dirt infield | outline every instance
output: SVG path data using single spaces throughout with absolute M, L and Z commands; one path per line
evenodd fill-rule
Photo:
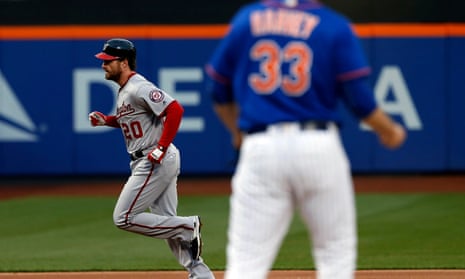
M 27 179 L 0 179 L 0 200 L 28 196 L 55 196 L 78 195 L 90 195 L 94 196 L 105 195 L 117 196 L 126 178 L 99 178 L 95 178 Z M 355 191 L 359 193 L 378 193 L 382 192 L 391 193 L 446 192 L 465 192 L 465 174 L 444 176 L 438 175 L 426 175 L 366 176 L 354 176 Z M 23 273 L 0 273 L 0 279 L 81 279 L 151 279 L 155 278 L 166 279 L 179 279 L 187 277 L 187 273 L 183 271 L 118 272 L 81 272 Z M 361 270 L 356 273 L 356 279 L 383 279 L 387 278 L 402 279 L 454 279 L 465 278 L 465 270 Z M 180 177 L 178 189 L 180 195 L 224 195 L 230 193 L 230 177 L 202 178 L 190 178 Z M 315 271 L 275 271 L 270 272 L 269 279 L 315 279 Z M 223 279 L 223 271 L 215 271 L 216 279 Z
M 48 178 L 28 179 L 0 179 L 0 199 L 5 199 L 24 196 L 51 195 L 57 196 L 64 195 L 118 195 L 125 181 L 126 177 L 96 178 L 86 178 L 78 177 L 76 178 L 70 178 L 52 179 Z M 386 175 L 382 176 L 376 175 L 370 176 L 356 175 L 354 178 L 354 184 L 356 192 L 363 193 L 377 193 L 384 192 L 388 193 L 449 192 L 465 192 L 465 174 L 461 175 L 398 175 L 392 176 Z M 200 177 L 180 177 L 178 185 L 178 190 L 180 195 L 222 195 L 230 193 L 230 177 L 214 177 L 210 178 Z

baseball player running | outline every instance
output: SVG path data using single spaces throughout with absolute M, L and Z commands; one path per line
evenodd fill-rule
M 214 278 L 213 274 L 200 256 L 202 245 L 200 230 L 201 224 L 199 216 L 180 217 L 176 215 L 178 201 L 177 194 L 177 178 L 180 172 L 180 153 L 172 142 L 178 130 L 183 113 L 183 108 L 175 99 L 139 74 L 135 72 L 136 64 L 136 49 L 131 41 L 115 38 L 107 41 L 103 47 L 103 51 L 94 56 L 103 61 L 102 68 L 105 72 L 105 78 L 116 82 L 120 87 L 117 99 L 117 110 L 116 115 L 105 115 L 99 111 L 90 112 L 89 117 L 92 126 L 106 125 L 121 129 L 131 161 L 130 165 L 131 174 L 123 188 L 114 209 L 113 218 L 115 225 L 121 229 L 155 238 L 165 239 L 177 260 L 189 273 L 189 278 L 208 279 Z
M 366 81 L 370 71 L 358 42 L 346 18 L 315 0 L 270 0 L 246 5 L 233 17 L 228 34 L 220 43 L 206 67 L 206 72 L 211 79 L 207 88 L 213 96 L 215 112 L 231 133 L 233 146 L 240 148 L 240 157 L 232 181 L 232 191 L 228 232 L 226 279 L 264 279 L 271 267 L 297 208 L 310 233 L 318 279 L 353 279 L 356 264 L 356 219 L 353 188 L 349 163 L 339 137 L 338 127 L 341 120 L 337 107 L 341 98 L 355 115 L 370 126 L 378 136 L 382 144 L 389 148 L 397 148 L 405 141 L 406 133 L 402 126 L 396 123 L 376 105 L 373 94 Z

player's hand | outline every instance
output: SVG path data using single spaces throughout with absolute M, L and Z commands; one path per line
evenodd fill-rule
M 147 156 L 148 160 L 155 164 L 161 164 L 162 160 L 164 157 L 167 150 L 167 148 L 160 145 L 157 146 L 157 147 L 150 152 Z
M 92 111 L 94 112 L 89 113 L 89 120 L 92 126 L 102 126 L 106 124 L 107 122 L 107 116 L 102 113 L 97 111 Z
M 400 125 L 396 123 L 395 123 L 389 131 L 389 133 L 385 133 L 380 135 L 379 137 L 382 144 L 388 148 L 393 149 L 399 148 L 405 141 L 406 139 L 406 132 L 404 128 Z
M 237 131 L 231 135 L 231 141 L 234 148 L 234 149 L 239 150 L 242 144 L 243 139 L 243 135 L 241 131 Z

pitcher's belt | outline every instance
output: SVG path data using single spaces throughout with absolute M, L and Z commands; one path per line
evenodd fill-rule
M 264 132 L 273 128 L 277 128 L 281 127 L 284 128 L 287 126 L 294 126 L 298 127 L 298 129 L 303 131 L 306 130 L 328 130 L 332 124 L 333 126 L 335 122 L 327 121 L 315 121 L 311 120 L 313 121 L 290 122 L 284 122 L 267 125 L 263 125 L 254 127 L 248 131 L 244 132 L 247 134 L 252 134 Z

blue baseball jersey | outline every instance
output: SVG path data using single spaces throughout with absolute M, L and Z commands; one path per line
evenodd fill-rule
M 315 0 L 303 1 L 285 1 L 273 0 L 254 3 L 243 7 L 232 19 L 228 33 L 219 44 L 206 66 L 206 72 L 209 77 L 208 90 L 216 103 L 225 103 L 236 102 L 241 107 L 238 123 L 240 129 L 246 131 L 256 127 L 280 122 L 318 120 L 339 122 L 338 105 L 340 99 L 344 100 L 359 118 L 368 115 L 376 106 L 372 92 L 367 86 L 361 86 L 360 82 L 365 82 L 370 72 L 358 39 L 355 35 L 347 18 L 328 7 Z

